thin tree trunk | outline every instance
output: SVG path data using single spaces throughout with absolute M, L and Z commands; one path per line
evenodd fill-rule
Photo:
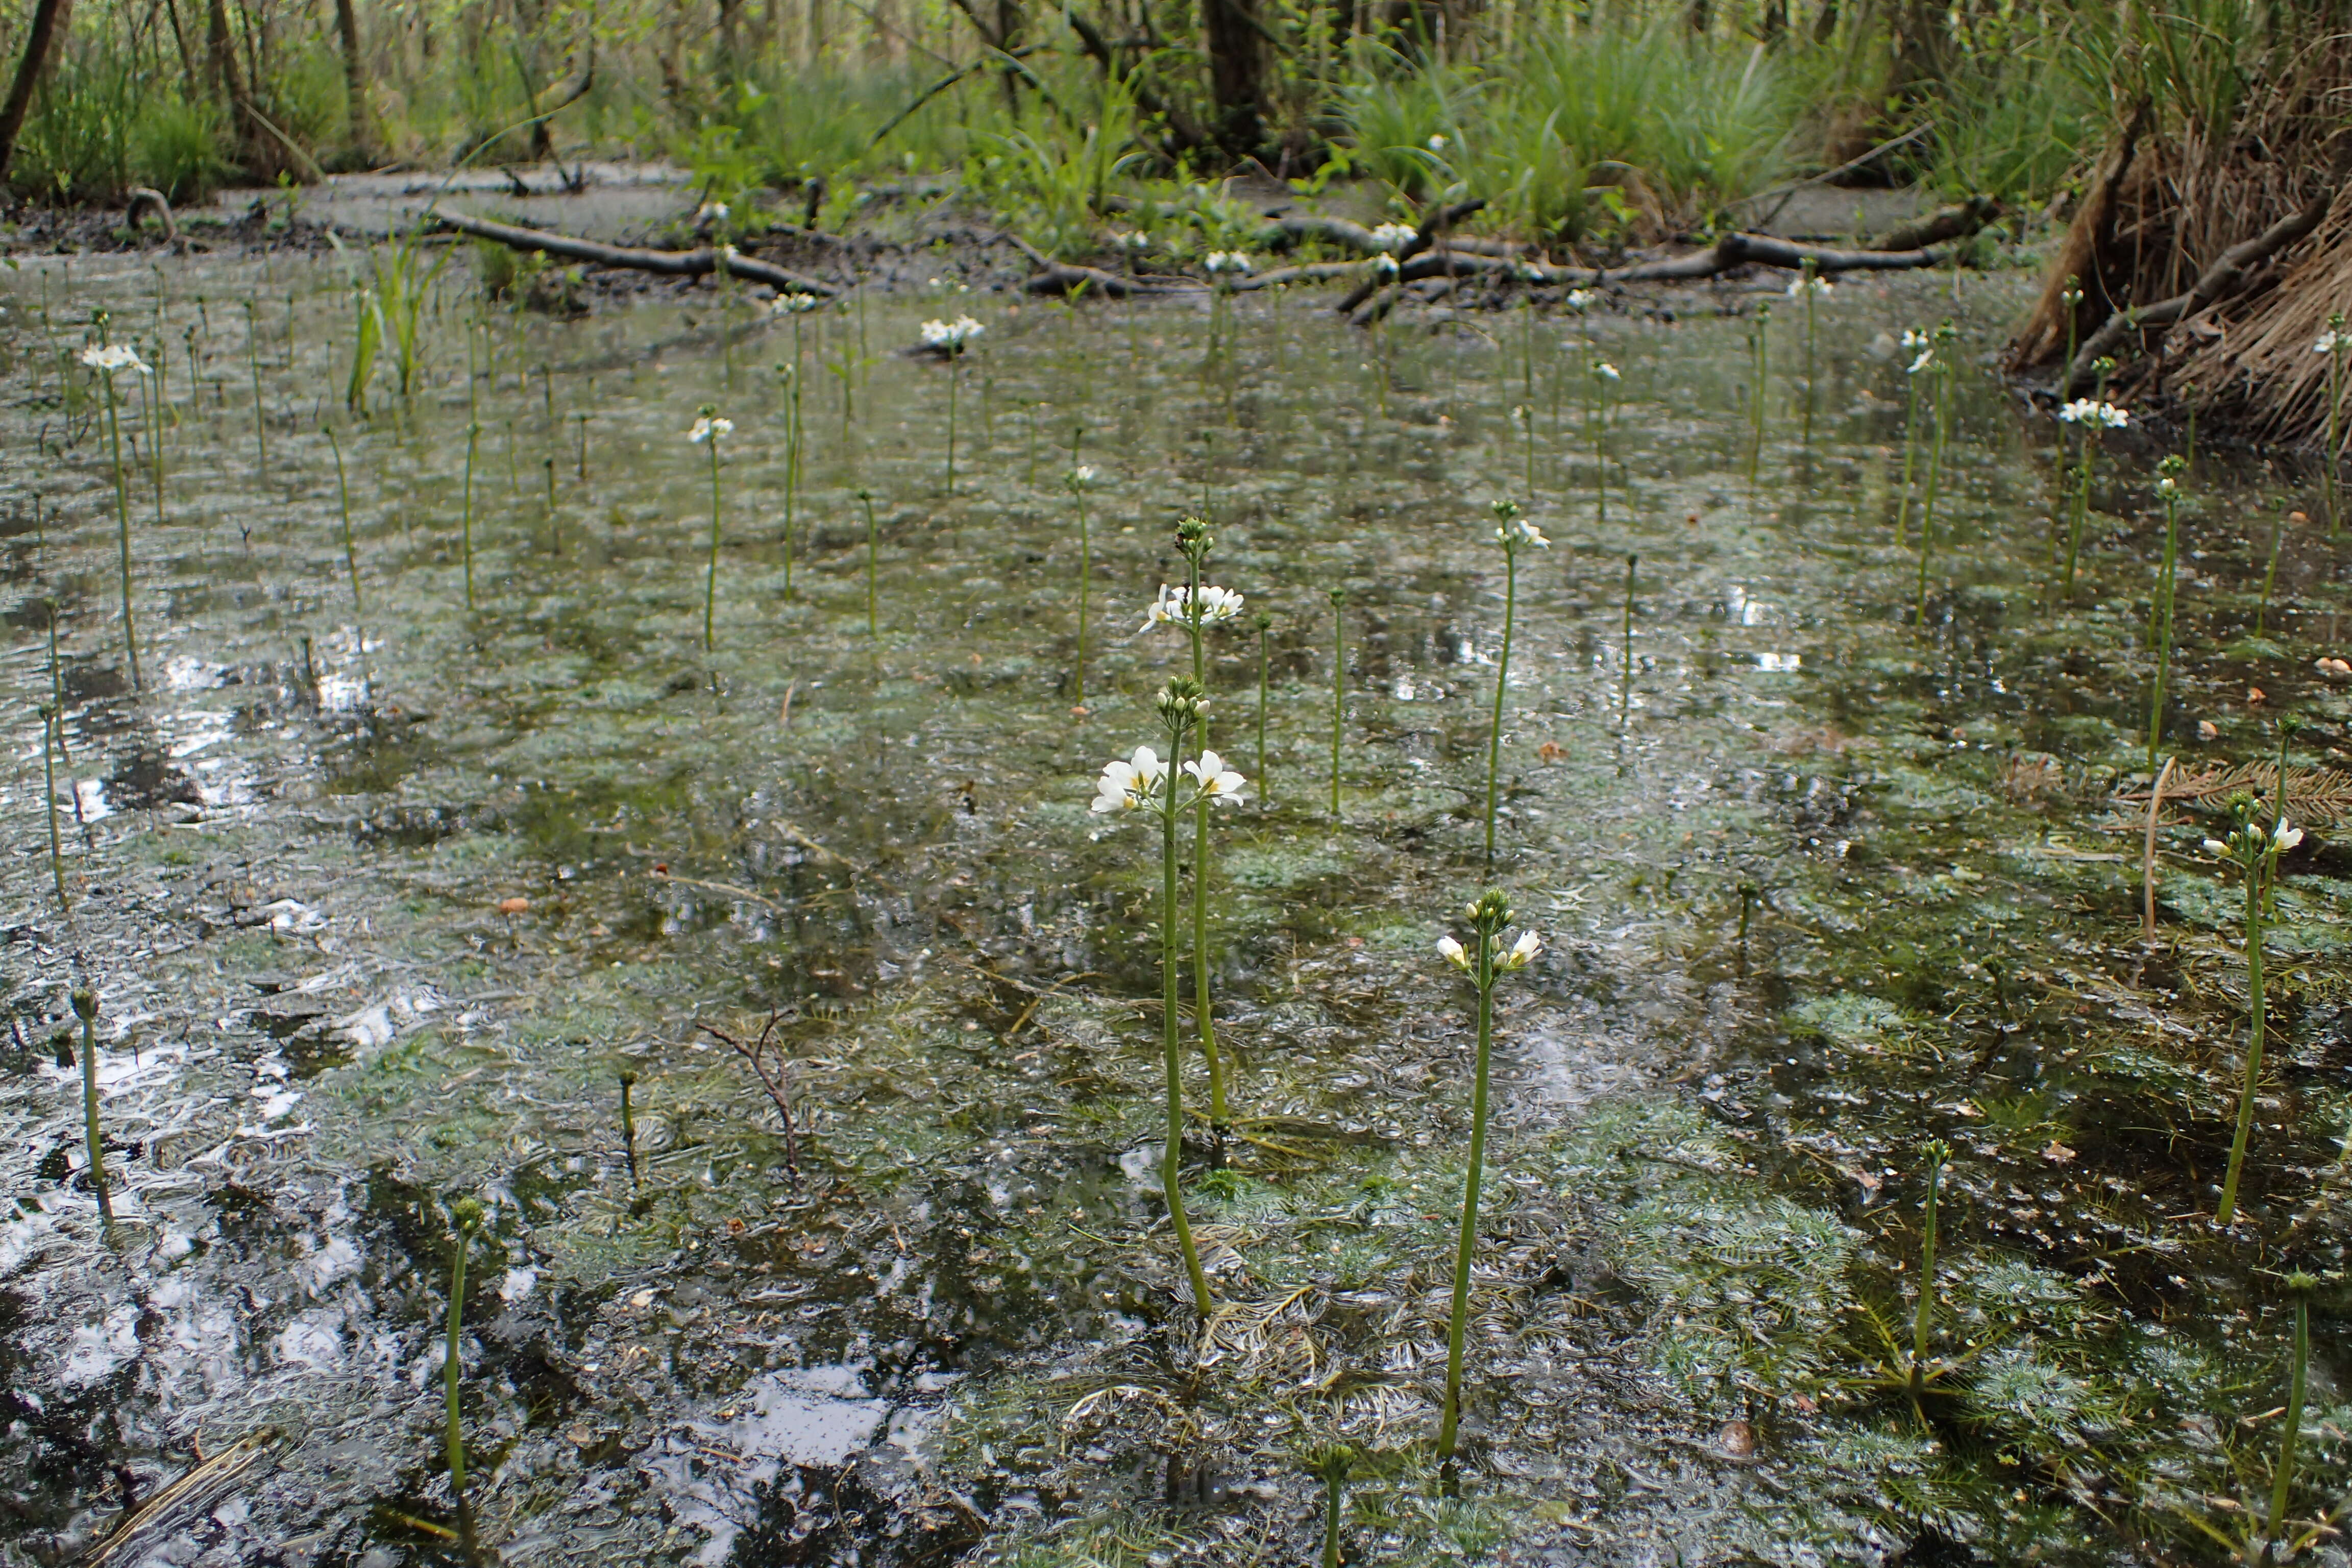
M 6 101 L 0 109 L 0 179 L 5 177 L 35 89 L 44 71 L 54 37 L 69 27 L 70 0 L 38 0 L 26 36 L 26 42 Z
M 1203 9 L 1214 122 L 1212 133 L 1218 144 L 1230 153 L 1244 154 L 1255 152 L 1261 143 L 1264 106 L 1262 37 L 1251 6 L 1255 0 L 1204 0 Z
M 364 83 L 362 41 L 353 0 L 335 0 L 336 18 L 341 39 L 346 81 L 349 133 L 352 148 L 363 163 L 367 159 L 373 142 Z
M 177 0 L 166 0 L 167 12 L 183 67 L 186 96 L 191 105 L 200 103 L 204 98 L 200 74 L 177 8 Z

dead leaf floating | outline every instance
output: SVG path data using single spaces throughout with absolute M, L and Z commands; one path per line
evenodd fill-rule
M 530 906 L 528 899 L 520 896 L 512 896 L 499 900 L 495 907 L 501 914 L 511 916 L 528 911 Z

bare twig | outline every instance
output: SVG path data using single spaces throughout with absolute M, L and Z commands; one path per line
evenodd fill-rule
M 788 1098 L 789 1085 L 786 1059 L 774 1037 L 778 1026 L 788 1016 L 782 1010 L 773 1010 L 756 1038 L 748 1044 L 708 1024 L 699 1026 L 701 1029 L 736 1052 L 751 1068 L 779 1114 L 785 1141 L 787 1166 L 792 1183 L 797 1192 L 803 1185 L 796 1126 Z M 773 1066 L 769 1063 L 769 1052 L 774 1050 Z

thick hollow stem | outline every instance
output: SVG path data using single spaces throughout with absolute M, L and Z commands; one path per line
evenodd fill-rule
M 118 507 L 120 576 L 127 658 L 134 689 L 142 689 L 135 632 L 131 583 L 131 563 L 128 517 L 127 483 L 122 459 L 119 406 L 110 371 L 101 374 L 105 391 Z
M 104 1166 L 99 1107 L 97 1047 L 94 1010 L 82 1020 L 81 1080 L 89 1179 L 96 1195 L 101 1216 L 110 1223 L 112 1216 L 110 1188 Z
M 2259 870 L 2255 864 L 2247 866 L 2244 923 L 2250 1003 L 2250 1029 L 2243 1085 L 2231 1146 L 2217 1214 L 2217 1223 L 2226 1226 L 2233 1222 L 2238 1186 L 2249 1138 L 2262 1067 L 2264 1041 L 2264 1005 Z
M 1197 1312 L 1205 1320 L 1211 1310 L 1211 1296 L 1184 1207 L 1180 1181 L 1183 1126 L 1177 921 L 1178 875 L 1176 814 L 1171 771 L 1168 799 L 1161 805 L 1163 876 L 1162 880 L 1163 1051 L 1166 1085 L 1166 1141 L 1161 1170 L 1164 1198 L 1184 1259 Z M 1182 738 L 1180 731 L 1171 751 L 1181 753 Z
M 1448 1335 L 1448 1365 L 1438 1453 L 1441 1462 L 1453 1458 L 1458 1432 L 1471 1271 L 1476 1249 L 1478 1208 L 1487 1119 L 1496 933 L 1482 925 L 1477 933 L 1475 975 L 1477 983 L 1477 1036 L 1474 1083 L 1472 1128 L 1462 1220 L 1457 1247 Z

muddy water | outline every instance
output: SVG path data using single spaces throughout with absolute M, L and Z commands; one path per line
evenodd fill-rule
M 7 1560 L 1297 1563 L 1317 1552 L 1329 1443 L 1353 1451 L 1341 1533 L 1352 1562 L 2193 1561 L 2267 1514 L 2288 1323 L 2280 1276 L 2320 1274 L 2309 1410 L 2291 1512 L 2309 1520 L 2346 1475 L 2333 1354 L 2349 1103 L 2338 952 L 2352 883 L 2313 784 L 2270 939 L 2272 1050 L 2238 1227 L 2210 1221 L 2244 1044 L 2235 875 L 2201 856 L 2218 795 L 2158 828 L 2158 942 L 2139 941 L 2154 436 L 2106 440 L 2072 599 L 2050 564 L 2054 426 L 1990 380 L 2017 288 L 1970 280 L 1920 628 L 1917 499 L 1895 532 L 1907 401 L 1893 336 L 1953 310 L 1946 282 L 1842 286 L 1821 311 L 1813 364 L 1785 300 L 1771 328 L 1759 442 L 1742 293 L 1632 303 L 1588 321 L 1521 312 L 1408 319 L 1365 337 L 1302 301 L 1076 310 L 953 287 L 789 319 L 701 289 L 563 322 L 487 304 L 453 268 L 426 317 L 419 384 L 405 400 L 381 367 L 365 418 L 345 410 L 351 311 L 332 261 L 28 267 L 8 276 L 9 1030 L 1 1113 L 15 1208 L 0 1230 Z M 1221 1146 L 1198 1112 L 1193 1221 L 1226 1306 L 1205 1338 L 1192 1325 L 1158 1193 L 1157 868 L 1150 833 L 1088 815 L 1103 761 L 1155 737 L 1150 695 L 1190 666 L 1172 633 L 1139 629 L 1196 511 L 1215 533 L 1209 575 L 1249 611 L 1213 633 L 1213 738 L 1253 777 L 1211 853 L 1213 977 L 1234 1125 Z M 2282 502 L 2319 509 L 2283 474 L 2208 458 L 2191 477 L 2165 749 L 2207 776 L 2274 755 L 2283 710 L 2312 765 L 2343 741 L 2345 691 L 2312 661 L 2336 653 L 2341 561 L 2316 526 L 2289 525 L 2262 603 Z M 1494 880 L 1545 938 L 1498 1016 L 1496 1136 L 1471 1337 L 1470 1447 L 1452 1478 L 1433 1463 L 1465 1136 L 1468 996 L 1435 957 L 1450 914 L 1486 884 L 1486 729 L 1503 638 L 1503 568 L 1486 507 L 1527 504 L 1554 542 L 1521 563 Z M 90 310 L 157 364 L 147 394 L 120 376 L 142 690 L 126 658 L 103 389 L 73 363 Z M 488 1209 L 467 1251 L 462 1512 L 443 1459 L 443 1348 L 454 1249 L 449 1205 Z M 68 989 L 101 999 L 97 1067 L 117 1219 L 102 1225 L 81 1144 Z M 1926 1157 L 1950 1144 L 1927 1356 L 1910 1388 Z M 39 724 L 55 607 L 64 758 L 55 795 L 67 910 L 48 856 Z M 988 328 L 959 368 L 902 352 L 934 315 Z M 1080 700 L 1080 537 L 1066 474 L 1092 468 Z M 719 555 L 698 408 L 735 426 L 719 445 Z M 1338 813 L 1332 811 L 1334 630 L 1342 645 Z

